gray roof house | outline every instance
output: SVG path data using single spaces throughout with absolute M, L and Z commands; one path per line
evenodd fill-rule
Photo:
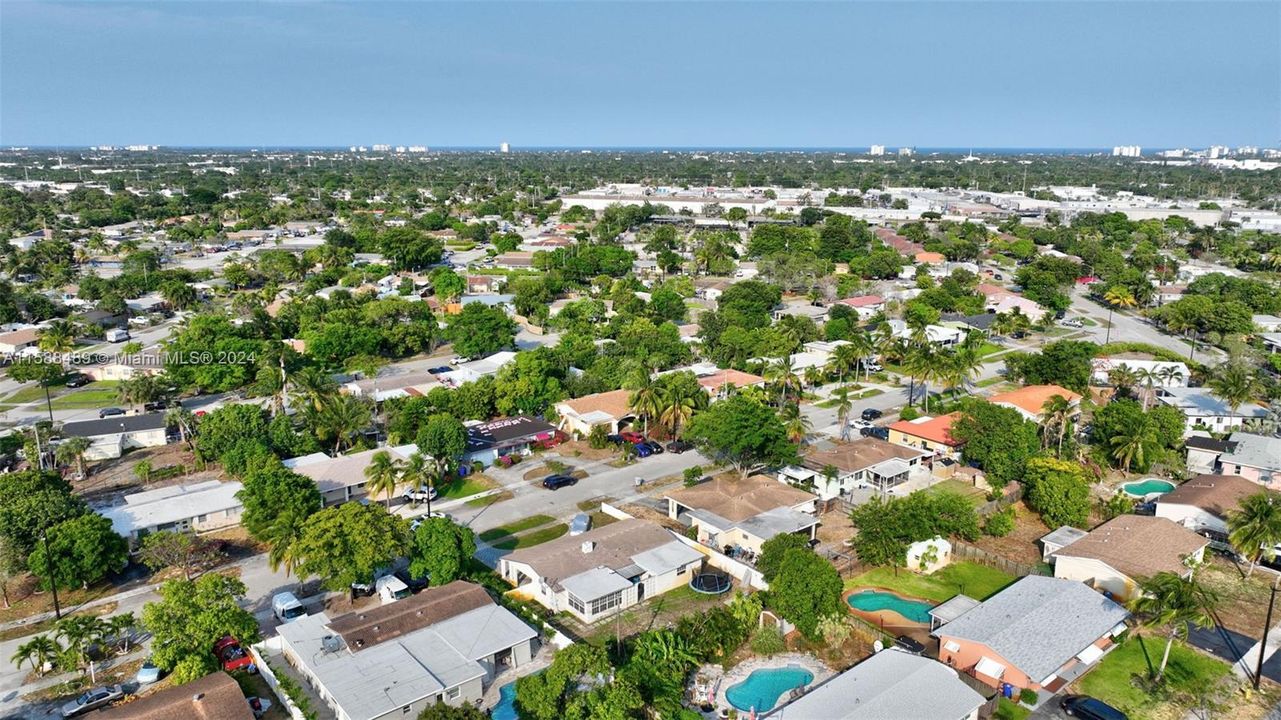
M 323 611 L 279 626 L 282 654 L 338 717 L 350 720 L 415 717 L 426 707 L 441 701 L 456 706 L 481 700 L 485 688 L 499 672 L 530 662 L 538 633 L 506 609 L 494 603 L 482 586 L 456 581 L 380 607 L 353 612 L 331 620 Z
M 1057 691 L 1086 671 L 1114 646 L 1113 638 L 1124 631 L 1129 612 L 1122 606 L 1078 581 L 1032 575 L 1023 578 L 932 632 L 940 643 L 939 660 L 993 687 L 1006 683 L 1022 689 Z
M 1229 439 L 1232 446 L 1220 455 L 1218 461 L 1219 472 L 1241 476 L 1274 490 L 1281 489 L 1281 438 L 1272 437 L 1240 432 L 1233 432 Z
M 1234 408 L 1203 388 L 1175 387 L 1158 388 L 1158 402 L 1180 409 L 1186 417 L 1186 429 L 1190 431 L 1198 424 L 1216 432 L 1223 432 L 1239 426 L 1247 419 L 1267 416 L 1267 410 L 1259 405 L 1250 403 Z
M 827 720 L 880 720 L 899 719 L 926 720 L 975 720 L 987 699 L 964 682 L 956 670 L 932 659 L 894 649 L 887 649 L 873 655 L 846 671 L 837 675 L 768 715 L 779 720 L 823 718 Z
M 85 437 L 93 443 L 84 454 L 86 460 L 96 460 L 120 458 L 125 449 L 162 446 L 168 443 L 167 420 L 165 412 L 134 415 L 121 415 L 100 419 L 65 423 L 62 427 L 63 435 L 69 437 Z

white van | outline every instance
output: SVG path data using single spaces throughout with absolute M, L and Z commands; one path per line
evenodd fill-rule
M 398 578 L 393 575 L 388 575 L 377 580 L 375 584 L 376 591 L 384 605 L 410 596 L 411 592 L 408 586 Z
M 120 328 L 113 328 L 105 331 L 105 338 L 107 341 L 112 343 L 125 341 L 130 339 L 130 335 L 128 331 Z
M 273 613 L 280 623 L 287 623 L 308 614 L 302 604 L 292 592 L 282 592 L 273 596 L 272 605 Z

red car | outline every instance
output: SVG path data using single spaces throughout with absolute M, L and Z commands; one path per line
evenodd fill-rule
M 620 433 L 620 436 L 626 441 L 634 444 L 645 441 L 646 438 L 641 434 L 633 431 L 625 431 Z
M 243 669 L 250 673 L 255 673 L 257 669 L 252 658 L 242 647 L 238 640 L 231 636 L 225 636 L 214 645 L 213 652 L 221 664 L 224 671 L 230 672 Z
M 536 441 L 538 446 L 543 449 L 551 449 L 562 443 L 567 441 L 569 438 L 567 434 L 558 430 L 545 437 L 541 437 Z

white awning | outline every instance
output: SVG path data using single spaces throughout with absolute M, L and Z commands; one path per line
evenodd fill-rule
M 1082 663 L 1088 665 L 1098 660 L 1104 654 L 1104 650 L 1092 644 L 1075 656 Z
M 1005 671 L 1005 666 L 987 657 L 982 657 L 975 667 L 976 672 L 996 679 L 1000 679 Z

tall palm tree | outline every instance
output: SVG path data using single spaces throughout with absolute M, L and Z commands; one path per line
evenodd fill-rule
M 643 431 L 646 436 L 649 432 L 649 424 L 652 419 L 656 419 L 662 410 L 661 388 L 647 372 L 644 383 L 635 389 L 629 399 L 629 408 L 643 420 Z
M 910 344 L 902 363 L 903 368 L 910 376 L 909 403 L 909 408 L 914 404 L 917 381 L 919 380 L 923 388 L 923 397 L 927 413 L 928 411 L 928 383 L 936 371 L 935 362 L 936 352 L 933 345 L 926 343 L 920 344 Z
M 403 484 L 416 489 L 427 488 L 428 492 L 427 509 L 429 517 L 431 513 L 431 499 L 436 483 L 437 471 L 432 459 L 419 452 L 412 453 L 401 467 L 400 474 L 400 480 Z
M 138 625 L 135 615 L 131 612 L 126 612 L 108 617 L 105 622 L 104 634 L 112 640 L 113 644 L 123 652 L 128 652 L 129 644 Z
M 1124 429 L 1110 440 L 1112 447 L 1111 453 L 1114 460 L 1121 463 L 1122 469 L 1127 473 L 1136 462 L 1143 466 L 1148 448 L 1156 441 L 1156 428 L 1149 415 L 1144 415 L 1133 425 Z
M 826 369 L 838 376 L 838 381 L 843 384 L 846 373 L 856 370 L 858 366 L 857 350 L 852 345 L 842 344 L 835 347 L 829 357 Z
M 800 377 L 793 367 L 789 357 L 783 357 L 772 363 L 765 368 L 765 378 L 776 386 L 779 391 L 779 406 L 786 404 L 788 391 L 793 388 L 799 389 L 801 382 Z
M 662 410 L 658 420 L 673 439 L 678 438 L 680 429 L 690 421 L 697 410 L 701 409 L 699 400 L 705 400 L 706 394 L 700 392 L 698 396 L 692 396 L 678 391 L 674 388 L 670 388 L 662 394 Z
M 1049 443 L 1050 431 L 1052 427 L 1057 438 L 1058 455 L 1062 454 L 1062 444 L 1073 408 L 1071 402 L 1063 396 L 1056 394 L 1048 398 L 1043 405 L 1041 414 L 1043 429 L 1043 442 L 1046 447 Z
M 37 344 L 40 350 L 48 353 L 65 354 L 70 352 L 74 349 L 79 329 L 75 323 L 67 320 L 54 320 L 46 327 L 37 332 L 38 340 Z
M 1267 493 L 1262 492 L 1241 499 L 1236 510 L 1228 514 L 1229 541 L 1235 549 L 1251 563 L 1246 577 L 1252 574 L 1258 562 L 1262 559 L 1270 560 L 1275 557 L 1277 544 L 1281 543 L 1281 506 Z
M 1132 609 L 1135 613 L 1147 616 L 1151 624 L 1165 626 L 1169 633 L 1161 663 L 1153 679 L 1159 683 L 1164 675 L 1173 642 L 1180 634 L 1187 635 L 1191 625 L 1206 628 L 1214 626 L 1214 610 L 1218 603 L 1218 597 L 1191 577 L 1186 578 L 1168 571 L 1162 571 L 1141 584 L 1141 593 L 1132 603 Z
M 1142 409 L 1146 412 L 1149 408 L 1151 401 L 1155 395 L 1155 387 L 1162 384 L 1162 380 L 1160 370 L 1152 368 L 1140 368 L 1135 373 L 1136 381 L 1142 389 L 1141 396 L 1141 401 Z
M 371 457 L 371 462 L 365 467 L 364 474 L 367 479 L 365 484 L 366 490 L 370 497 L 375 497 L 380 492 L 386 492 L 386 507 L 390 510 L 390 500 L 397 487 L 403 466 L 400 460 L 393 458 L 387 450 L 380 450 Z
M 58 445 L 55 456 L 58 461 L 64 464 L 75 464 L 78 478 L 83 479 L 86 475 L 84 457 L 85 453 L 93 443 L 88 437 L 73 436 L 62 440 Z
M 799 404 L 784 405 L 781 416 L 789 440 L 800 445 L 804 445 L 812 429 L 812 422 L 800 410 Z
M 1184 379 L 1182 370 L 1176 365 L 1171 364 L 1161 368 L 1158 372 L 1158 377 L 1163 384 L 1167 385 L 1180 383 Z
M 1218 368 L 1209 380 L 1208 384 L 1213 393 L 1226 402 L 1232 409 L 1232 417 L 1236 417 L 1240 407 L 1254 398 L 1259 391 L 1259 383 L 1253 371 L 1242 362 L 1228 362 Z
M 805 368 L 803 375 L 805 384 L 812 388 L 821 385 L 823 381 L 823 371 L 816 365 L 812 365 Z
M 1105 341 L 1105 345 L 1110 342 L 1110 336 L 1112 325 L 1113 314 L 1116 308 L 1121 307 L 1128 308 L 1133 307 L 1138 303 L 1132 292 L 1124 286 L 1117 285 L 1110 288 L 1105 292 L 1104 297 L 1105 302 L 1109 305 L 1108 327 Z
M 1120 365 L 1109 370 L 1108 375 L 1108 380 L 1116 389 L 1125 391 L 1129 393 L 1133 391 L 1138 382 L 1137 374 L 1133 369 L 1125 365 Z
M 20 668 L 24 662 L 42 676 L 46 673 L 48 668 L 55 662 L 62 651 L 62 647 L 54 639 L 42 634 L 33 637 L 28 641 L 18 646 L 10 659 L 14 666 Z
M 79 665 L 87 668 L 92 682 L 96 682 L 95 664 L 89 653 L 90 648 L 106 635 L 107 625 L 103 620 L 95 616 L 85 615 L 73 615 L 64 617 L 55 624 L 54 631 L 56 637 L 64 642 L 68 650 L 74 653 Z
M 273 573 L 283 567 L 287 576 L 296 570 L 303 558 L 297 554 L 297 542 L 303 534 L 306 517 L 293 510 L 286 510 L 278 515 L 267 529 L 265 539 L 269 546 L 268 561 Z
M 315 367 L 305 367 L 289 376 L 288 383 L 296 397 L 318 410 L 325 398 L 337 392 L 337 383 L 328 375 Z
M 333 395 L 325 399 L 317 410 L 308 412 L 309 421 L 319 439 L 333 441 L 335 455 L 353 444 L 356 437 L 360 431 L 369 426 L 372 418 L 372 404 L 365 399 L 350 395 Z
M 179 405 L 170 409 L 166 413 L 166 420 L 167 424 L 177 427 L 179 431 L 181 441 L 190 447 L 190 441 L 194 433 L 195 421 L 195 417 L 191 410 L 185 407 Z

